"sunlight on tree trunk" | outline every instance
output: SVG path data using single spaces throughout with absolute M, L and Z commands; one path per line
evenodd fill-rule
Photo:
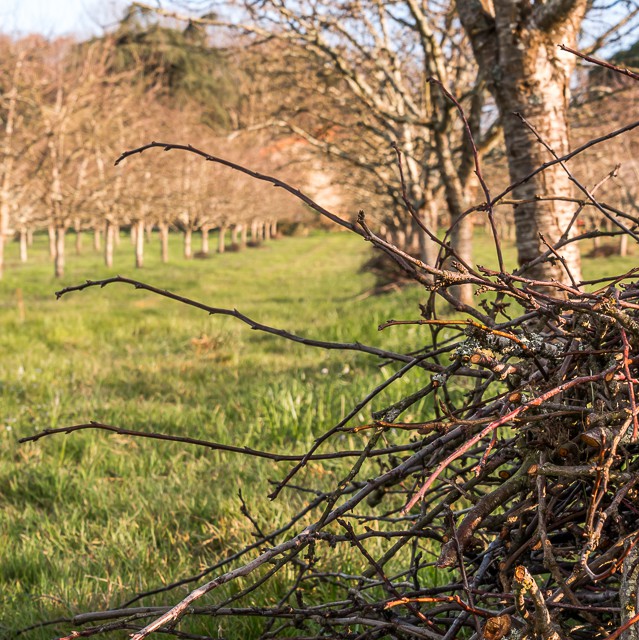
M 161 260 L 163 264 L 169 263 L 169 227 L 168 223 L 164 222 L 160 222 L 159 225 L 160 240 L 161 250 Z
M 20 262 L 26 263 L 28 259 L 28 234 L 26 228 L 22 226 L 19 231 Z
M 134 225 L 135 232 L 134 236 L 135 242 L 135 264 L 136 268 L 142 268 L 144 261 L 144 220 L 142 219 L 136 221 Z
M 55 277 L 60 278 L 64 276 L 65 262 L 65 227 L 59 227 L 55 229 L 55 252 L 54 263 Z
M 218 253 L 225 253 L 225 240 L 226 232 L 228 227 L 226 225 L 222 225 L 219 229 L 218 242 Z
M 209 231 L 210 231 L 208 227 L 205 226 L 201 228 L 201 251 L 204 255 L 209 253 Z
M 114 239 L 114 226 L 108 218 L 105 223 L 104 253 L 104 259 L 105 265 L 110 269 L 113 265 Z
M 189 226 L 184 230 L 183 239 L 183 254 L 185 259 L 190 260 L 192 257 L 192 230 Z

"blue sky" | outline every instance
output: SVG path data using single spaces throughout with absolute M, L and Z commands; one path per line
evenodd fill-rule
M 122 7 L 128 3 L 121 0 L 0 0 L 0 30 L 5 33 L 20 34 L 35 32 L 48 36 L 68 35 L 85 36 L 101 32 L 103 26 L 111 25 L 122 12 Z

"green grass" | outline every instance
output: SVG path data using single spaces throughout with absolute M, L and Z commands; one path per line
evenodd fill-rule
M 367 356 L 311 349 L 254 331 L 233 319 L 215 316 L 121 285 L 70 294 L 56 302 L 54 291 L 64 286 L 121 273 L 219 307 L 235 308 L 261 322 L 324 340 L 354 341 L 411 351 L 427 342 L 428 331 L 414 326 L 394 327 L 380 334 L 376 326 L 388 318 L 415 318 L 427 294 L 417 286 L 377 298 L 359 295 L 373 287 L 373 278 L 359 269 L 369 254 L 369 245 L 346 233 L 316 233 L 307 238 L 285 238 L 258 249 L 187 262 L 181 258 L 179 238 L 172 238 L 170 265 L 160 264 L 157 238 L 147 248 L 146 267 L 140 271 L 132 268 L 133 250 L 124 237 L 115 255 L 116 269 L 108 270 L 88 247 L 82 256 L 74 256 L 69 237 L 67 274 L 61 283 L 53 279 L 44 236 L 37 236 L 29 264 L 20 265 L 15 244 L 8 247 L 8 266 L 0 288 L 0 633 L 12 639 L 14 630 L 44 620 L 118 605 L 133 594 L 194 574 L 252 540 L 249 522 L 240 514 L 239 488 L 263 529 L 270 530 L 285 522 L 306 498 L 287 493 L 274 503 L 267 500 L 269 481 L 281 478 L 289 465 L 177 445 L 93 432 L 59 436 L 21 445 L 16 440 L 41 430 L 95 420 L 133 429 L 172 433 L 279 452 L 304 452 L 313 439 L 336 423 L 362 396 L 396 370 Z M 344 464 L 311 464 L 298 480 L 318 488 L 330 486 L 344 473 Z M 415 371 L 373 401 L 374 411 L 421 387 L 428 377 Z M 224 637 L 238 638 L 255 636 L 255 623 L 249 620 L 229 626 L 222 620 Z M 181 627 L 196 632 L 216 634 L 219 621 L 194 620 Z M 28 638 L 47 640 L 68 629 L 62 625 L 28 633 Z M 587 278 L 603 268 L 626 269 L 615 260 L 584 265 Z M 174 603 L 187 592 L 184 587 L 154 598 L 152 604 Z M 254 600 L 275 601 L 277 586 L 257 593 Z M 344 438 L 343 447 L 360 448 L 364 435 Z M 485 242 L 479 242 L 477 262 L 490 264 Z M 346 571 L 352 560 L 346 557 L 340 561 Z M 354 420 L 367 421 L 369 409 Z M 120 631 L 110 637 L 128 637 Z

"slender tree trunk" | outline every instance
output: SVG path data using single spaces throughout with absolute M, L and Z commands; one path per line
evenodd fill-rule
M 137 233 L 138 231 L 137 222 L 135 222 L 131 225 L 130 232 L 130 239 L 131 245 L 135 247 L 137 243 Z
M 251 240 L 254 244 L 255 243 L 259 242 L 258 233 L 258 222 L 254 219 L 251 223 Z
M 117 248 L 120 244 L 120 226 L 118 223 L 114 223 L 113 226 L 114 240 L 114 244 Z
M 145 230 L 146 242 L 150 244 L 152 242 L 153 224 L 150 224 L 145 226 Z
M 0 156 L 2 160 L 2 180 L 0 184 L 0 279 L 2 279 L 4 270 L 5 249 L 9 225 L 9 207 L 11 186 L 13 175 L 14 160 L 16 156 L 12 147 L 15 120 L 18 112 L 18 84 L 23 64 L 24 54 L 21 54 L 16 63 L 13 72 L 11 82 L 6 77 L 7 85 L 3 87 L 4 91 L 3 100 L 4 104 L 3 123 L 3 134 L 0 139 L 2 143 L 0 150 Z
M 82 238 L 81 229 L 79 224 L 74 227 L 75 235 L 75 251 L 76 255 L 81 255 L 82 251 Z
M 60 278 L 64 276 L 65 264 L 65 229 L 63 226 L 55 228 L 55 248 L 54 267 L 55 277 Z
M 188 260 L 192 258 L 192 229 L 189 227 L 187 227 L 184 232 L 183 243 L 184 258 Z
M 270 235 L 271 239 L 277 239 L 278 228 L 277 227 L 277 220 L 272 220 L 271 222 L 270 231 Z
M 132 228 L 132 233 L 135 228 L 134 238 L 135 236 L 135 264 L 136 268 L 142 268 L 144 263 L 144 220 L 137 220 Z
M 25 226 L 21 226 L 19 232 L 20 261 L 23 263 L 26 263 L 28 259 L 28 235 L 27 230 Z
M 627 256 L 628 248 L 628 240 L 629 236 L 628 234 L 624 234 L 620 236 L 619 250 L 619 254 L 622 258 Z
M 436 146 L 444 187 L 445 197 L 450 215 L 451 233 L 451 245 L 458 258 L 468 265 L 472 266 L 473 221 L 471 216 L 462 216 L 465 210 L 464 187 L 461 182 L 459 175 L 454 163 L 448 137 L 436 132 Z M 451 288 L 451 292 L 461 303 L 472 306 L 474 303 L 472 287 L 469 283 Z
M 164 222 L 160 222 L 159 227 L 161 250 L 161 261 L 165 264 L 169 262 L 169 227 L 168 223 Z
M 240 245 L 243 250 L 247 247 L 248 239 L 248 226 L 247 224 L 243 224 L 241 228 L 241 238 Z
M 96 224 L 93 231 L 93 245 L 94 251 L 99 252 L 101 248 L 101 232 L 99 226 Z
M 201 252 L 205 255 L 209 253 L 209 231 L 210 231 L 208 227 L 201 227 Z
M 231 244 L 233 245 L 237 245 L 238 226 L 236 225 L 232 225 L 231 228 Z
M 271 239 L 270 232 L 270 222 L 266 221 L 263 226 L 263 236 L 265 240 L 269 240 Z
M 2 279 L 4 272 L 4 261 L 5 245 L 6 243 L 4 234 L 0 230 L 0 279 Z
M 32 247 L 33 243 L 33 228 L 29 226 L 27 228 L 27 243 L 28 247 Z
M 226 233 L 228 226 L 224 225 L 219 228 L 218 245 L 218 253 L 225 253 L 225 239 Z
M 115 228 L 113 224 L 107 219 L 105 223 L 105 232 L 104 253 L 104 257 L 105 265 L 110 269 L 113 265 L 114 239 Z
M 425 263 L 432 266 L 435 264 L 438 253 L 438 245 L 415 223 L 416 228 L 415 232 L 418 238 L 420 259 Z M 419 213 L 422 224 L 435 236 L 438 230 L 437 219 L 438 215 L 435 198 L 432 198 L 423 208 Z
M 48 227 L 48 238 L 49 256 L 51 260 L 55 259 L 56 253 L 56 231 L 54 226 L 51 223 Z

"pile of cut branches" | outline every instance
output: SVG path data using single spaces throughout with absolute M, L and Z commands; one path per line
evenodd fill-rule
M 291 460 L 291 467 L 269 497 L 275 501 L 285 491 L 309 490 L 314 497 L 290 522 L 192 578 L 135 597 L 120 609 L 82 614 L 67 621 L 78 629 L 65 638 L 86 637 L 116 629 L 130 629 L 135 640 L 160 632 L 187 638 L 196 637 L 175 627 L 184 616 L 264 618 L 263 638 L 425 638 L 435 640 L 459 638 L 637 639 L 639 558 L 639 289 L 634 271 L 596 281 L 538 282 L 526 277 L 527 264 L 514 273 L 505 272 L 496 231 L 494 235 L 498 271 L 461 263 L 444 239 L 439 264 L 427 265 L 375 235 L 361 213 L 356 222 L 344 220 L 285 183 L 185 145 L 154 142 L 124 154 L 119 160 L 153 147 L 185 150 L 286 189 L 324 216 L 358 234 L 395 260 L 408 275 L 431 291 L 430 300 L 413 319 L 389 320 L 379 329 L 400 331 L 403 324 L 421 324 L 430 336 L 429 345 L 416 351 L 396 353 L 358 343 L 330 343 L 303 337 L 259 323 L 236 310 L 216 308 L 134 280 L 117 277 L 68 288 L 57 294 L 123 282 L 214 314 L 230 315 L 254 329 L 316 347 L 362 351 L 397 364 L 395 373 L 363 399 L 303 455 L 286 457 L 214 443 L 124 430 L 94 423 L 41 432 L 24 440 L 75 430 L 99 428 L 140 436 L 174 440 L 251 455 Z M 369 424 L 352 428 L 348 422 L 411 368 L 427 371 L 430 381 L 418 391 L 388 407 L 374 411 Z M 354 457 L 350 471 L 328 492 L 318 493 L 312 485 L 300 487 L 299 473 L 309 462 Z M 274 605 L 255 604 L 250 595 L 285 567 L 294 577 L 287 592 Z M 174 607 L 138 606 L 140 598 L 197 580 L 203 582 Z M 475 308 L 458 303 L 452 291 L 461 284 L 472 284 L 484 301 Z M 580 240 L 568 229 L 538 260 L 561 260 L 561 246 Z M 359 562 L 359 571 L 346 573 L 333 564 L 341 549 Z M 219 586 L 244 577 L 244 588 L 211 602 Z M 442 319 L 437 312 L 437 299 L 453 304 L 463 320 Z M 363 446 L 358 451 L 341 451 L 343 433 L 359 433 Z M 433 408 L 431 416 L 401 422 L 409 408 L 412 415 L 425 398 Z M 586 187 L 584 202 L 577 203 L 575 217 L 586 204 L 607 212 Z M 635 235 L 639 220 L 626 215 L 620 227 Z M 491 218 L 495 203 L 485 189 L 486 201 L 478 208 Z M 442 572 L 437 587 L 425 580 L 435 567 Z M 318 597 L 329 582 L 335 598 Z M 625 127 L 586 146 L 590 146 L 629 129 Z

